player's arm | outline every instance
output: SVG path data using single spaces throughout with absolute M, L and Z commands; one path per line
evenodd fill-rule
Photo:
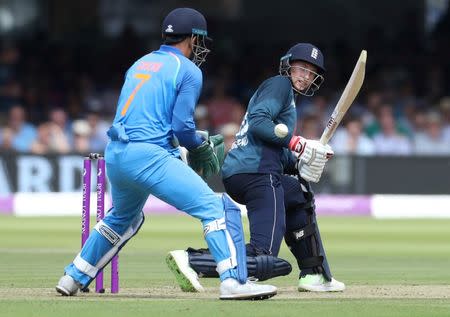
M 190 150 L 194 149 L 202 144 L 203 140 L 196 132 L 194 117 L 195 106 L 198 100 L 202 85 L 202 75 L 200 70 L 188 72 L 183 73 L 178 85 L 178 92 L 173 111 L 172 122 L 172 129 L 180 144 Z
M 218 173 L 223 162 L 224 158 L 224 147 L 223 136 L 219 135 L 211 136 L 197 132 L 195 127 L 194 116 L 195 106 L 199 96 L 202 84 L 202 78 L 201 71 L 197 68 L 193 68 L 190 72 L 186 72 L 183 76 L 174 108 L 172 120 L 172 128 L 176 137 L 181 145 L 188 149 L 189 156 L 188 161 L 190 166 L 198 173 L 205 178 Z
M 294 175 L 298 174 L 297 166 L 296 161 L 297 163 L 297 158 L 292 151 L 284 147 L 283 152 L 281 159 L 283 167 L 283 173 L 286 174 L 290 175 Z
M 275 77 L 266 81 L 259 87 L 254 104 L 248 111 L 249 129 L 249 133 L 252 133 L 256 137 L 270 144 L 285 147 L 287 147 L 292 136 L 293 131 L 289 131 L 285 137 L 280 137 L 275 134 L 275 128 L 276 124 L 274 122 L 283 106 L 288 102 L 291 95 L 291 85 L 289 81 L 282 77 Z

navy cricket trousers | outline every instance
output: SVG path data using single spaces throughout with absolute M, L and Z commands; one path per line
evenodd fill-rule
M 247 208 L 251 234 L 250 243 L 254 250 L 258 254 L 269 254 L 277 256 L 283 239 L 286 227 L 284 197 L 284 190 L 281 183 L 281 176 L 278 174 L 237 174 L 223 180 L 226 191 L 234 200 L 241 204 L 246 205 Z
M 246 205 L 248 213 L 250 228 L 250 246 L 247 246 L 247 254 L 269 254 L 277 256 L 286 231 L 291 232 L 304 228 L 312 223 L 317 223 L 314 207 L 314 196 L 307 183 L 303 182 L 304 190 L 298 178 L 287 175 L 271 174 L 254 174 L 237 174 L 223 180 L 227 193 L 238 203 Z M 331 273 L 321 239 L 318 226 L 314 244 L 310 239 L 301 240 L 291 251 L 299 262 L 314 256 L 320 255 L 324 257 L 322 268 L 327 277 L 331 279 Z M 309 268 L 301 268 L 301 274 L 314 274 L 319 272 Z

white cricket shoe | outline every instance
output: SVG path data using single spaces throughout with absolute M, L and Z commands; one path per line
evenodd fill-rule
M 176 250 L 174 251 L 170 251 L 166 257 L 166 262 L 169 268 L 173 273 L 182 291 L 187 292 L 204 292 L 204 287 L 200 284 L 198 274 L 191 268 L 189 264 L 189 260 L 187 251 L 183 250 Z
M 345 290 L 345 284 L 333 278 L 329 281 L 326 280 L 322 274 L 310 274 L 299 278 L 298 291 L 303 292 L 301 291 L 324 292 L 337 292 Z
M 232 278 L 228 278 L 221 282 L 220 289 L 220 300 L 262 300 L 267 299 L 277 294 L 277 288 L 271 285 L 256 284 L 248 281 L 244 284 L 240 284 L 237 280 Z
M 60 278 L 60 279 L 56 287 L 56 291 L 62 295 L 65 296 L 75 296 L 80 288 L 80 285 L 69 275 L 65 275 Z

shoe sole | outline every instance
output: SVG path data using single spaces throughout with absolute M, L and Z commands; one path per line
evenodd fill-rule
M 304 286 L 300 287 L 299 285 L 298 290 L 300 292 L 341 292 L 345 290 L 345 287 L 341 289 L 341 288 L 338 289 L 328 288 L 321 286 Z
M 179 266 L 176 259 L 175 258 L 172 254 L 173 253 L 169 253 L 166 257 L 166 263 L 169 268 L 175 276 L 176 279 L 178 284 L 184 293 L 185 292 L 200 292 L 204 290 L 202 289 L 200 290 L 196 288 L 186 275 L 182 271 Z
M 60 287 L 61 286 L 56 286 L 55 288 L 57 292 L 63 296 L 71 296 L 70 292 L 64 288 Z
M 226 295 L 219 296 L 220 300 L 265 300 L 270 298 L 276 295 L 277 294 L 276 290 L 275 292 L 266 293 L 254 294 L 248 294 L 244 295 L 240 294 Z

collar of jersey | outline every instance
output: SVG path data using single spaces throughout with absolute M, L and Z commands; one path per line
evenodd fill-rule
M 160 48 L 161 51 L 167 52 L 171 52 L 176 54 L 184 56 L 183 55 L 183 54 L 180 49 L 177 48 L 169 45 L 161 45 Z

